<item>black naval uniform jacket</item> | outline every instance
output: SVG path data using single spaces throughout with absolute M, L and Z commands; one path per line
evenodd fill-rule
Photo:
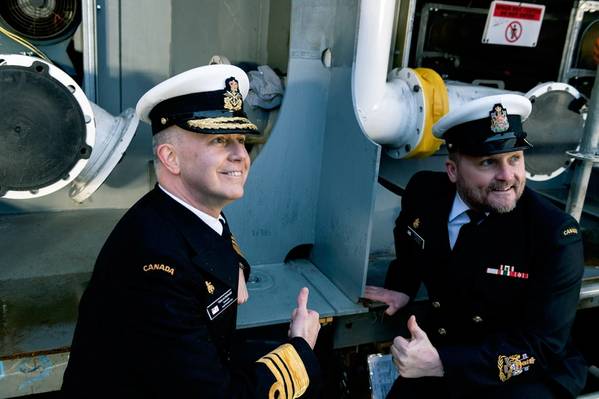
M 583 358 L 571 345 L 570 335 L 579 295 L 584 264 L 581 239 L 576 221 L 531 190 L 526 188 L 515 209 L 506 214 L 490 213 L 477 227 L 469 242 L 461 242 L 457 253 L 449 248 L 448 219 L 455 195 L 455 187 L 443 172 L 418 172 L 409 182 L 402 200 L 402 208 L 394 230 L 397 259 L 390 264 L 385 283 L 386 288 L 402 292 L 414 299 L 421 282 L 426 286 L 430 303 L 429 314 L 422 326 L 439 353 L 452 394 L 457 397 L 470 390 L 524 382 L 542 383 L 554 386 L 559 385 L 566 395 L 575 396 L 584 386 L 587 371 Z
M 239 264 L 249 265 L 233 247 L 228 229 L 220 236 L 193 213 L 171 198 L 156 186 L 129 210 L 119 222 L 107 240 L 98 257 L 91 280 L 81 299 L 77 324 L 62 388 L 67 397 L 135 397 L 254 398 L 293 398 L 319 377 L 319 367 L 314 354 L 305 340 L 296 337 L 243 370 L 231 362 L 231 342 L 236 325 L 238 276 Z

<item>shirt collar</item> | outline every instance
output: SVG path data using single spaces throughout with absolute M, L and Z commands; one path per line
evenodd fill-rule
M 461 198 L 457 191 L 456 192 L 451 210 L 450 212 L 448 220 L 449 223 L 453 222 L 457 217 L 461 215 L 469 209 L 469 207 Z
M 214 218 L 214 217 L 194 207 L 185 201 L 179 198 L 165 189 L 165 188 L 158 184 L 159 188 L 176 201 L 192 212 L 197 216 L 217 233 L 222 236 L 223 230 L 223 223 L 225 222 L 224 218 L 221 213 L 218 218 Z

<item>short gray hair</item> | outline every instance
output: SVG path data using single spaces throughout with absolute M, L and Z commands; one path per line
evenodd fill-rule
M 153 135 L 152 140 L 152 147 L 154 162 L 156 166 L 160 163 L 157 154 L 157 149 L 160 145 L 169 143 L 170 144 L 177 144 L 179 138 L 177 132 L 169 127 Z

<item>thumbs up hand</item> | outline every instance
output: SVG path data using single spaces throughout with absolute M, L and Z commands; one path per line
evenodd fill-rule
M 304 287 L 300 291 L 297 298 L 297 308 L 295 308 L 292 314 L 289 330 L 289 337 L 303 337 L 313 350 L 316 343 L 320 327 L 319 316 L 318 312 L 308 309 L 307 307 L 309 292 L 308 288 Z
M 444 373 L 442 364 L 438 352 L 431 343 L 426 333 L 418 326 L 415 316 L 412 315 L 408 321 L 407 326 L 411 336 L 409 340 L 399 336 L 394 339 L 391 349 L 393 360 L 397 367 L 401 376 L 405 378 L 417 378 L 427 376 L 437 376 L 441 377 Z

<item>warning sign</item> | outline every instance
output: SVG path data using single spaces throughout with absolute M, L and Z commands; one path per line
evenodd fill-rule
M 521 23 L 517 21 L 512 21 L 514 22 L 509 23 L 505 31 L 505 37 L 508 42 L 513 43 L 519 40 L 522 34 L 522 27 Z
M 505 1 L 492 1 L 485 27 L 482 40 L 482 43 L 509 45 L 532 47 L 536 46 L 543 19 L 545 9 L 544 5 L 521 3 Z

